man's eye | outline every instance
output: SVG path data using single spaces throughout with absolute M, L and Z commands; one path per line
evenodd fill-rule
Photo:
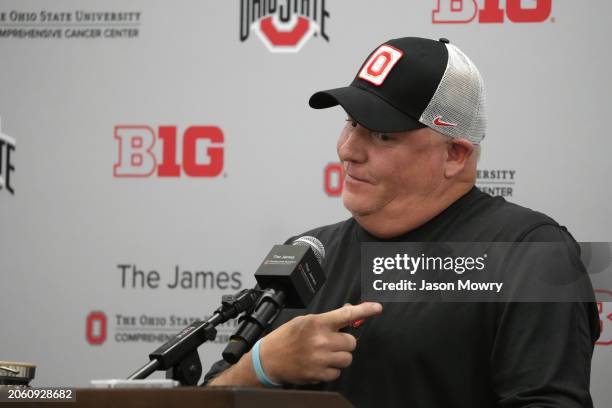
M 352 127 L 356 127 L 357 126 L 357 122 L 353 119 L 352 118 L 348 118 L 347 117 L 346 122 L 350 122 Z
M 387 142 L 392 140 L 394 139 L 390 136 L 384 133 L 376 132 L 372 132 L 371 134 L 372 138 L 376 139 L 383 142 Z

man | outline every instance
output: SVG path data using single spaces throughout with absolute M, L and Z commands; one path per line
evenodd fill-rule
M 219 361 L 205 379 L 209 385 L 278 385 L 339 391 L 357 406 L 462 407 L 592 407 L 589 389 L 590 361 L 600 325 L 594 303 L 385 303 L 360 303 L 360 243 L 365 242 L 566 242 L 575 247 L 574 241 L 565 228 L 543 214 L 486 195 L 475 187 L 478 147 L 485 134 L 484 85 L 478 70 L 464 53 L 444 39 L 401 38 L 386 42 L 369 55 L 350 86 L 314 94 L 309 101 L 314 109 L 341 105 L 348 115 L 336 148 L 345 170 L 343 203 L 352 214 L 352 219 L 305 233 L 321 239 L 327 254 L 323 266 L 328 280 L 306 311 L 284 310 L 271 331 L 233 367 Z

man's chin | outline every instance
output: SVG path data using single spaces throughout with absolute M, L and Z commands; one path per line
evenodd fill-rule
M 371 204 L 366 203 L 361 200 L 346 194 L 342 195 L 344 207 L 355 217 L 365 217 L 374 213 L 375 212 L 371 205 Z

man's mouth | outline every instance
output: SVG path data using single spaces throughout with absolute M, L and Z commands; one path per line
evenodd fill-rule
M 347 178 L 352 181 L 357 182 L 372 184 L 371 182 L 364 178 L 359 177 L 347 172 L 346 175 Z

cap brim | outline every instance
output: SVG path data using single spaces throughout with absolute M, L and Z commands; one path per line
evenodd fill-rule
M 340 104 L 348 114 L 357 122 L 361 125 L 371 130 L 382 132 L 401 132 L 426 127 L 417 120 L 393 107 L 377 95 L 354 86 L 349 86 L 340 88 L 317 92 L 310 97 L 309 104 L 312 108 L 321 109 L 332 107 Z

